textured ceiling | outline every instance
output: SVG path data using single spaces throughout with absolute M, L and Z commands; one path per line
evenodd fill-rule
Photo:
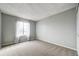
M 76 6 L 78 4 L 72 3 L 0 3 L 0 10 L 5 13 L 8 14 L 20 17 L 32 20 L 37 21 L 49 16 L 62 12 L 72 8 Z

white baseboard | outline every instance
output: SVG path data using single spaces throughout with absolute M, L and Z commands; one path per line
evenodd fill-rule
M 52 43 L 48 41 L 42 40 L 40 41 L 42 41 L 53 44 L 66 48 L 76 51 L 77 51 L 77 49 L 69 47 L 62 45 L 56 43 Z
M 1 44 L 5 46 L 6 45 L 10 45 L 15 43 L 7 43 L 5 44 Z

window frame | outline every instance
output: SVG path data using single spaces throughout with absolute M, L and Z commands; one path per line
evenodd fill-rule
M 25 28 L 24 23 L 27 23 L 28 24 L 28 28 L 29 28 L 27 31 L 28 31 L 29 31 L 29 32 L 26 33 L 28 33 L 29 34 L 25 36 L 29 37 L 30 35 L 30 28 L 30 23 L 25 21 L 17 21 L 16 24 L 16 37 L 20 37 L 20 35 L 18 35 L 18 27 L 17 29 L 18 25 L 18 22 L 22 22 L 23 24 L 23 28 L 22 26 L 23 30 L 22 33 L 23 31 L 22 36 L 26 35 L 24 33 L 26 32 L 26 30 L 25 32 L 24 26 Z

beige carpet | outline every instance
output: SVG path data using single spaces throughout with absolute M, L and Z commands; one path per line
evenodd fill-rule
M 73 56 L 77 55 L 76 51 L 65 48 L 52 44 L 51 44 L 37 40 L 33 40 L 35 41 L 30 41 L 17 44 L 6 47 L 1 49 L 0 52 L 0 56 Z

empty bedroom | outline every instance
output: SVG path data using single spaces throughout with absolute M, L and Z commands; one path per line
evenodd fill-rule
M 79 7 L 78 3 L 0 3 L 0 56 L 78 56 L 79 54 Z

